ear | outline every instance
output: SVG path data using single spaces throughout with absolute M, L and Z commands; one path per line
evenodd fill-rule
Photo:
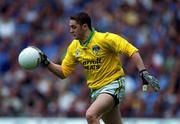
M 88 26 L 87 24 L 83 24 L 82 27 L 84 30 L 87 30 Z

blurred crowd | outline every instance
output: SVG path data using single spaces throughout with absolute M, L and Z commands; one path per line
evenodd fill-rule
M 138 48 L 148 70 L 159 79 L 161 88 L 160 92 L 154 92 L 150 88 L 147 93 L 141 91 L 142 82 L 137 69 L 126 56 L 121 56 L 126 74 L 126 96 L 122 104 L 120 109 L 123 117 L 154 117 L 159 118 L 180 117 L 180 0 L 0 0 L 0 117 L 46 117 L 84 117 L 86 110 L 90 104 L 89 90 L 86 85 L 86 79 L 82 67 L 78 66 L 76 71 L 69 78 L 62 80 L 51 73 L 46 69 L 40 67 L 32 71 L 28 71 L 21 68 L 18 63 L 18 55 L 21 50 L 29 45 L 33 45 L 39 48 L 53 61 L 57 63 L 61 63 L 68 45 L 73 39 L 69 32 L 68 20 L 70 15 L 83 10 L 91 14 L 93 27 L 98 31 L 107 32 L 112 32 L 122 36 Z

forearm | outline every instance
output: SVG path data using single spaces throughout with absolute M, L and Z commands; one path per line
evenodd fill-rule
M 145 66 L 141 57 L 139 53 L 140 52 L 138 52 L 134 53 L 131 57 L 132 62 L 133 62 L 139 71 L 146 69 L 145 68 Z
M 142 88 L 143 91 L 147 91 L 147 86 L 150 85 L 154 88 L 155 91 L 159 91 L 160 89 L 159 81 L 146 70 L 142 59 L 139 53 L 138 52 L 134 53 L 131 57 L 131 59 L 138 69 L 139 71 L 139 73 L 142 79 L 143 83 L 143 88 L 142 86 L 143 90 Z
M 52 62 L 50 62 L 49 66 L 48 64 L 48 69 L 54 74 L 61 78 L 62 79 L 64 79 L 64 76 L 62 72 L 61 65 L 56 64 Z

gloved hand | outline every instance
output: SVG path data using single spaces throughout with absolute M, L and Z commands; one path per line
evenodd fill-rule
M 147 86 L 149 85 L 153 87 L 152 88 L 156 91 L 159 91 L 160 89 L 160 85 L 158 80 L 153 76 L 145 69 L 143 71 L 142 69 L 139 73 L 143 81 L 143 91 L 146 91 L 147 90 Z
M 50 63 L 50 61 L 44 53 L 38 48 L 34 46 L 30 46 L 36 49 L 39 53 L 41 57 L 41 64 L 43 67 L 47 67 Z

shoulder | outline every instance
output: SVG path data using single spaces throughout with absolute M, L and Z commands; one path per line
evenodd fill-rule
M 109 32 L 101 32 L 95 31 L 95 37 L 97 38 L 101 38 L 101 39 L 106 37 Z
M 115 40 L 121 38 L 119 39 L 123 38 L 119 35 L 114 33 L 108 32 L 107 33 L 105 38 L 108 40 Z
M 120 38 L 122 37 L 117 34 L 109 32 L 100 32 L 96 31 L 95 33 L 95 37 L 102 40 L 107 40 L 107 41 L 119 38 Z
M 73 48 L 77 46 L 79 42 L 79 41 L 75 39 L 73 40 L 72 41 L 69 45 L 68 48 Z
M 67 49 L 67 52 L 72 52 L 77 48 L 79 41 L 75 39 L 73 40 L 72 41 L 69 45 Z

